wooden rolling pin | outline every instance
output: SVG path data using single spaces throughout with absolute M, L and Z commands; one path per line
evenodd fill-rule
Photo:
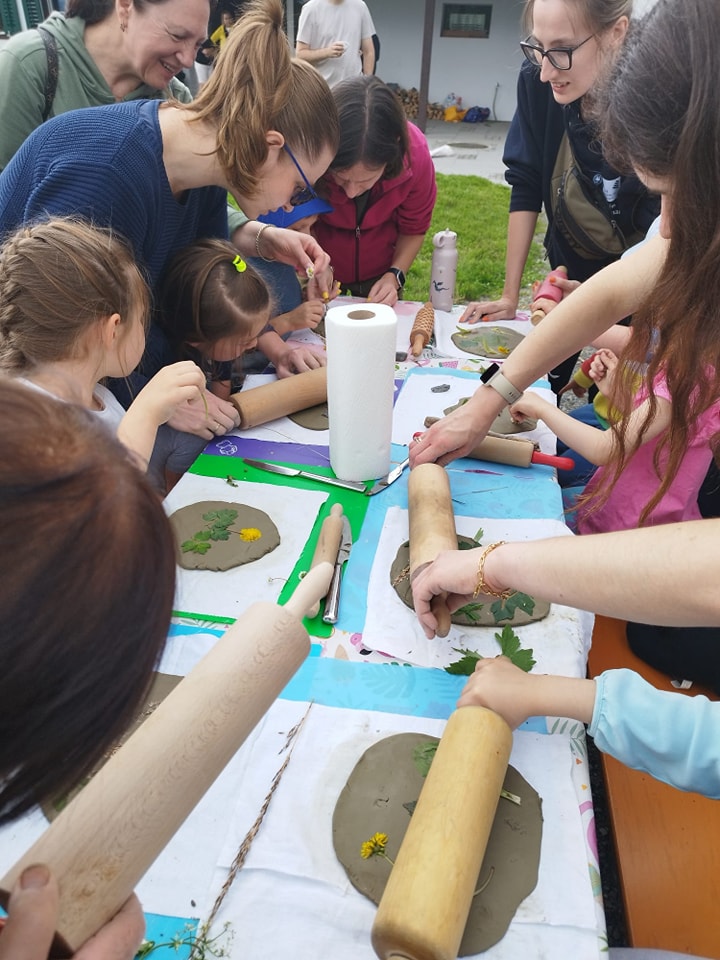
M 0 881 L 0 898 L 5 905 L 10 891 L 27 865 L 46 863 L 59 883 L 60 909 L 54 957 L 68 957 L 118 911 L 145 872 L 227 764 L 307 656 L 311 645 L 301 617 L 327 591 L 334 567 L 324 562 L 308 573 L 284 608 L 265 602 L 255 603 L 234 623 L 210 651 L 70 803 L 31 848 Z
M 327 400 L 327 367 L 319 367 L 245 391 L 232 394 L 229 399 L 240 413 L 240 429 L 247 429 L 322 403 Z
M 434 463 L 428 463 L 414 467 L 408 481 L 408 493 L 410 581 L 418 569 L 435 559 L 442 550 L 458 550 L 458 545 L 448 476 L 444 468 Z M 452 624 L 446 601 L 446 594 L 440 594 L 433 598 L 431 609 L 437 621 L 437 636 L 446 637 Z
M 310 569 L 314 568 L 319 564 L 325 562 L 335 565 L 339 552 L 343 531 L 343 509 L 341 503 L 335 503 L 322 523 L 311 564 Z M 316 616 L 319 610 L 319 601 L 309 610 L 308 615 L 312 617 Z
M 524 467 L 529 467 L 533 464 L 542 464 L 552 466 L 558 469 L 571 469 L 575 468 L 575 463 L 571 458 L 543 453 L 535 449 L 534 443 L 527 439 L 519 437 L 503 437 L 487 436 L 465 456 L 470 458 Z M 425 427 L 429 427 L 440 418 L 426 417 L 424 423 Z
M 433 332 L 435 314 L 432 302 L 427 302 L 417 311 L 410 336 L 411 352 L 413 356 L 417 357 L 430 340 Z
M 486 878 L 479 875 L 512 748 L 512 733 L 503 719 L 484 707 L 466 706 L 458 709 L 449 718 L 380 902 L 372 930 L 372 944 L 380 960 L 456 960 L 475 890 Z

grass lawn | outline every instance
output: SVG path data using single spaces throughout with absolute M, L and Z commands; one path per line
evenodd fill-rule
M 456 303 L 495 298 L 501 294 L 504 281 L 505 267 L 505 253 L 509 197 L 509 187 L 474 176 L 437 174 L 438 194 L 431 226 L 426 236 L 423 246 L 408 275 L 404 296 L 408 300 L 426 301 L 429 297 L 432 250 L 432 238 L 435 232 L 450 229 L 457 233 L 459 254 L 455 298 Z M 529 292 L 532 281 L 542 278 L 549 268 L 543 258 L 542 227 L 531 249 L 524 275 L 520 303 L 520 308 L 529 306 Z

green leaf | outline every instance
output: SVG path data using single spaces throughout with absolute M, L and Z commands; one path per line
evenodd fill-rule
M 210 531 L 199 531 L 194 534 L 193 539 L 197 541 L 208 541 L 211 535 Z
M 218 517 L 217 511 L 211 511 L 202 515 L 202 519 L 209 521 L 214 520 Z
M 181 552 L 189 552 L 194 551 L 195 547 L 195 542 L 191 540 L 185 540 L 181 545 Z
M 469 676 L 474 672 L 477 662 L 483 658 L 479 653 L 472 651 L 468 651 L 456 648 L 453 648 L 454 651 L 464 655 L 443 669 L 451 675 L 460 675 Z
M 483 528 L 479 528 L 475 535 L 473 539 L 474 539 L 479 542 L 481 541 L 484 535 L 484 530 Z
M 211 547 L 211 543 L 207 542 L 197 542 L 194 548 L 195 552 L 203 555 L 206 554 Z
M 517 592 L 505 600 L 500 599 L 491 605 L 491 611 L 496 623 L 502 620 L 511 620 L 514 616 L 516 610 L 519 609 L 527 614 L 531 616 L 535 607 L 535 600 L 525 593 Z
M 223 509 L 217 512 L 217 520 L 224 524 L 228 525 L 236 519 L 239 511 L 230 509 Z
M 496 633 L 495 636 L 501 648 L 501 654 L 507 657 L 517 666 L 526 672 L 530 671 L 536 662 L 533 657 L 533 649 L 522 649 L 519 638 L 509 624 L 504 626 L 501 633 Z
M 480 619 L 479 614 L 484 605 L 479 603 L 470 603 L 461 608 L 458 609 L 457 614 L 461 614 L 471 620 L 476 621 Z
M 214 529 L 211 533 L 211 539 L 215 541 L 229 541 L 230 535 L 228 531 L 224 529 Z
M 438 744 L 435 740 L 419 744 L 413 749 L 413 761 L 420 774 L 424 777 L 427 775 L 435 755 Z

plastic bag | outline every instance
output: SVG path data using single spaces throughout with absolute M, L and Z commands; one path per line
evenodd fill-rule
M 487 121 L 490 115 L 490 109 L 485 107 L 473 106 L 464 112 L 463 121 L 464 122 L 474 123 Z

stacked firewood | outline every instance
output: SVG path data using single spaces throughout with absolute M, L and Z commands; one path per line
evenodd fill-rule
M 406 115 L 410 119 L 415 119 L 418 115 L 418 111 L 419 91 L 415 88 L 406 89 L 398 86 L 394 88 Z M 442 104 L 438 103 L 429 102 L 427 106 L 427 119 L 440 120 L 444 119 L 444 108 Z

